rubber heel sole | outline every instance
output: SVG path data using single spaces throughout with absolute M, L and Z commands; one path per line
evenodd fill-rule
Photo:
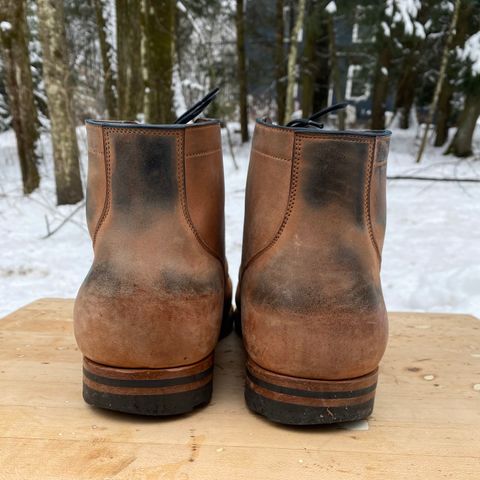
M 213 367 L 213 352 L 209 357 L 195 364 L 175 368 L 155 369 L 129 369 L 112 367 L 99 364 L 84 357 L 83 364 L 83 398 L 88 404 L 101 408 L 138 415 L 161 416 L 177 415 L 189 412 L 199 406 L 206 404 L 210 401 L 212 393 Z
M 328 424 L 365 419 L 372 413 L 378 375 L 378 369 L 367 375 L 353 379 L 333 381 L 306 379 L 281 375 L 264 369 L 248 358 L 245 397 L 247 405 L 252 411 L 262 415 L 274 422 L 291 425 L 313 425 Z

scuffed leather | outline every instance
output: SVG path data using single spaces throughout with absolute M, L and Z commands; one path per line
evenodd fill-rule
M 316 131 L 312 133 L 295 131 L 294 150 L 286 149 L 278 155 L 291 160 L 292 168 L 287 172 L 280 162 L 274 175 L 283 178 L 275 186 L 262 176 L 261 168 L 250 171 L 247 188 L 245 233 L 251 228 L 247 223 L 256 215 L 255 210 L 263 197 L 282 199 L 288 183 L 288 203 L 278 201 L 283 208 L 281 224 L 267 247 L 251 261 L 246 261 L 252 248 L 250 243 L 271 234 L 271 219 L 266 217 L 263 232 L 245 236 L 244 253 L 239 291 L 244 342 L 249 357 L 262 368 L 285 375 L 306 378 L 332 380 L 354 378 L 372 372 L 378 365 L 386 347 L 388 326 L 380 279 L 380 256 L 385 228 L 385 167 L 388 150 L 388 137 L 342 135 Z M 265 127 L 257 123 L 254 140 L 258 133 L 264 135 Z M 252 153 L 252 161 L 260 162 L 261 154 L 255 158 Z M 275 223 L 279 224 L 275 210 Z
M 225 302 L 229 302 L 230 288 L 223 246 L 223 215 L 224 191 L 221 155 L 186 157 L 184 152 L 197 144 L 216 151 L 221 143 L 218 123 L 210 122 L 201 126 L 193 125 L 171 128 L 162 128 L 101 125 L 88 125 L 89 150 L 97 150 L 103 143 L 103 152 L 90 157 L 88 200 L 93 207 L 88 219 L 90 232 L 94 241 L 94 262 L 77 295 L 74 312 L 75 335 L 81 351 L 89 359 L 102 364 L 127 368 L 163 368 L 187 365 L 201 360 L 212 352 L 218 339 Z M 208 194 L 213 197 L 202 214 L 190 214 L 203 202 L 202 195 Z M 199 163 L 193 169 L 184 165 L 194 159 Z M 211 233 L 213 241 L 202 232 Z M 201 171 L 197 178 L 190 177 Z

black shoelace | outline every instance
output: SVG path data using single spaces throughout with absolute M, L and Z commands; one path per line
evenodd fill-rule
M 292 120 L 285 125 L 288 127 L 300 127 L 305 128 L 312 127 L 316 128 L 323 129 L 324 125 L 323 123 L 318 123 L 316 120 L 332 112 L 337 110 L 346 108 L 348 106 L 348 102 L 341 102 L 325 108 L 315 113 L 308 118 L 304 118 L 296 119 Z
M 218 93 L 220 89 L 217 87 L 211 91 L 203 98 L 195 104 L 189 109 L 179 117 L 177 119 L 174 123 L 177 124 L 186 124 L 190 121 L 194 119 L 201 114 L 204 109 L 214 100 Z

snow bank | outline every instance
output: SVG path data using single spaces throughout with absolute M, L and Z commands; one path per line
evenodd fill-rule
M 453 312 L 470 313 L 480 317 L 480 184 L 403 181 L 388 182 L 388 222 L 382 269 L 383 286 L 387 307 L 391 310 Z M 40 297 L 73 297 L 89 268 L 92 260 L 92 251 L 83 208 L 55 235 L 45 239 L 47 218 L 52 229 L 77 207 L 73 206 L 56 207 L 51 162 L 41 166 L 43 178 L 40 190 L 27 198 L 22 196 L 14 134 L 10 131 L 0 135 L 0 283 L 0 316 Z M 389 161 L 389 175 L 417 175 L 480 178 L 480 164 L 470 160 L 459 161 L 453 157 L 443 155 L 443 149 L 427 148 L 422 165 L 416 165 L 414 161 L 418 145 L 415 128 L 406 131 L 394 130 Z M 239 170 L 234 169 L 227 142 L 224 142 L 224 156 L 226 183 L 226 246 L 232 280 L 236 283 L 241 254 L 245 185 L 250 145 L 234 147 Z M 86 147 L 85 132 L 82 127 L 79 132 L 83 171 L 86 172 Z M 42 137 L 41 147 L 49 156 L 50 146 L 47 137 Z M 480 129 L 477 129 L 476 150 L 480 149 Z

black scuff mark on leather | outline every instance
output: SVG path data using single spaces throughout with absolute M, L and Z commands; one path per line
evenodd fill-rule
M 331 140 L 325 140 L 320 142 L 314 141 L 304 142 L 300 178 L 301 192 L 306 203 L 314 209 L 321 209 L 335 203 L 342 207 L 346 215 L 352 216 L 358 225 L 364 225 L 364 191 L 368 160 L 368 144 L 359 142 Z
M 136 216 L 139 220 L 152 209 L 173 210 L 178 197 L 176 163 L 176 136 L 154 136 L 122 133 L 124 134 L 111 135 L 112 155 L 115 167 L 112 173 L 112 206 L 132 215 L 132 221 Z
M 360 252 L 356 252 L 351 246 L 340 245 L 334 247 L 330 256 L 316 256 L 314 252 L 302 252 L 302 258 L 293 258 L 291 252 L 286 252 L 276 257 L 269 266 L 268 271 L 257 274 L 251 280 L 252 284 L 251 297 L 253 303 L 281 311 L 289 311 L 294 314 L 302 315 L 324 313 L 329 311 L 336 312 L 364 312 L 375 311 L 383 301 L 381 286 L 379 280 L 372 277 L 367 267 L 362 261 Z

